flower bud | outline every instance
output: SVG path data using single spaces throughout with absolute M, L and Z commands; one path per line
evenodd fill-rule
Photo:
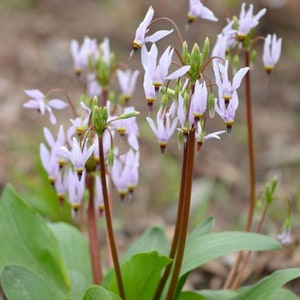
M 208 37 L 207 37 L 204 42 L 202 50 L 202 53 L 203 61 L 206 61 L 208 59 L 210 48 L 209 41 Z
M 189 65 L 190 63 L 190 55 L 188 51 L 188 45 L 186 41 L 183 42 L 182 51 L 182 59 L 185 65 Z
M 108 120 L 108 115 L 107 108 L 105 107 L 100 107 L 96 105 L 93 110 L 92 116 L 94 127 L 97 133 L 101 135 L 102 135 L 106 126 L 107 118 Z
M 208 98 L 208 109 L 210 118 L 213 118 L 215 114 L 215 101 L 214 94 L 211 92 L 210 91 Z

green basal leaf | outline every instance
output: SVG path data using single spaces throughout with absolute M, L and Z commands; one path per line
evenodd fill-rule
M 207 298 L 197 293 L 197 292 L 188 291 L 186 292 L 182 292 L 177 299 L 180 300 L 207 300 Z
M 210 233 L 212 230 L 214 225 L 214 221 L 213 217 L 210 217 L 208 218 L 202 222 L 199 223 L 188 236 L 187 240 L 187 243 L 189 243 L 188 241 L 191 240 L 193 240 L 199 237 L 200 236 Z M 177 292 L 178 294 L 181 290 L 188 276 L 188 273 L 187 273 L 183 276 L 181 276 L 179 282 L 177 286 Z
M 286 269 L 276 271 L 270 275 L 262 279 L 254 285 L 244 290 L 237 296 L 231 299 L 232 300 L 257 299 L 264 300 L 271 299 L 270 296 L 277 293 L 278 289 L 288 282 L 292 280 L 300 277 L 300 268 L 292 268 Z
M 155 252 L 137 254 L 131 257 L 131 259 L 126 262 L 121 266 L 121 270 L 123 281 L 125 291 L 126 299 L 135 300 L 148 300 L 153 298 L 155 291 L 160 279 L 161 273 L 165 266 L 169 264 L 172 260 L 165 256 L 160 256 L 159 253 L 154 251 Z M 110 285 L 109 290 L 113 292 L 118 293 L 118 289 L 116 279 L 114 278 Z
M 117 295 L 107 290 L 100 286 L 92 286 L 87 290 L 82 299 L 83 300 L 121 300 L 121 298 Z
M 209 233 L 213 230 L 214 224 L 214 218 L 212 217 L 210 217 L 208 218 L 202 222 L 199 223 L 192 231 L 188 236 L 188 240 L 193 240 L 198 237 L 202 236 Z
M 168 255 L 170 247 L 169 241 L 164 230 L 159 227 L 154 227 L 149 229 L 131 245 L 129 249 L 123 254 L 120 260 L 121 264 L 125 262 L 131 258 L 135 254 L 148 252 L 155 251 L 159 252 L 162 255 Z M 112 269 L 106 273 L 103 279 L 102 284 L 104 287 L 108 287 L 114 275 L 114 271 Z
M 74 227 L 68 224 L 64 223 L 57 223 L 53 224 L 48 224 L 48 225 L 55 236 L 57 240 L 63 257 L 66 263 L 71 281 L 71 300 L 78 300 L 82 299 L 84 293 L 87 287 L 93 284 L 90 258 L 89 247 L 87 241 L 78 230 Z
M 42 278 L 47 284 L 60 293 L 67 296 L 69 294 L 70 282 L 66 266 L 61 256 L 59 248 L 56 240 L 43 218 L 24 202 L 15 192 L 12 187 L 8 185 L 4 190 L 0 202 L 0 273 L 7 265 L 20 265 L 31 270 Z
M 163 228 L 157 227 L 152 227 L 143 234 L 140 238 L 136 240 L 126 252 L 122 255 L 121 260 L 123 263 L 135 254 L 146 252 L 156 251 L 160 253 L 162 255 L 168 255 L 170 247 L 169 241 L 167 237 L 166 233 Z
M 239 232 L 224 232 L 220 233 L 213 233 L 189 239 L 187 241 L 181 272 L 180 271 L 181 276 L 209 261 L 230 253 L 243 250 L 262 251 L 280 249 L 280 243 L 267 236 L 253 233 Z
M 39 213 L 54 222 L 57 221 L 62 221 L 71 223 L 74 222 L 71 215 L 71 207 L 68 201 L 64 201 L 63 205 L 60 205 L 59 201 L 56 194 L 54 190 L 51 186 L 49 182 L 48 176 L 42 165 L 40 161 L 37 162 L 35 167 L 39 174 L 39 178 L 34 180 L 22 173 L 22 183 L 26 186 L 26 190 L 22 194 L 22 199 L 31 206 Z M 38 183 L 36 182 L 38 179 Z
M 228 300 L 235 296 L 237 293 L 236 291 L 228 290 L 203 290 L 195 292 L 196 294 L 201 295 L 207 300 Z M 180 300 L 182 299 L 180 298 L 179 298 Z
M 58 289 L 50 282 L 37 273 L 31 270 L 21 266 L 10 265 L 12 266 L 6 266 L 2 274 L 2 283 L 5 294 L 9 300 L 42 300 L 66 299 L 66 294 L 62 290 Z
M 300 298 L 300 297 L 296 296 L 293 292 L 289 290 L 284 288 L 281 288 L 277 290 L 267 299 L 270 300 L 283 300 L 281 299 L 288 300 L 299 300 Z

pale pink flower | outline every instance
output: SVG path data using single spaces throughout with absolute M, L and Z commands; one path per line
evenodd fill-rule
M 189 6 L 188 19 L 189 23 L 193 22 L 196 18 L 200 18 L 212 21 L 218 21 L 218 18 L 216 18 L 212 11 L 205 6 L 204 6 L 200 0 L 189 0 Z
M 180 77 L 184 75 L 190 68 L 190 66 L 184 66 L 178 69 L 172 73 L 168 75 L 170 66 L 172 61 L 172 58 L 174 50 L 169 45 L 167 48 L 159 59 L 159 63 L 157 65 L 157 61 L 158 51 L 157 46 L 153 43 L 148 53 L 146 46 L 142 47 L 142 51 L 141 56 L 143 66 L 146 72 L 149 72 L 149 77 L 151 78 L 152 82 L 156 89 L 159 89 L 163 84 L 165 80 L 172 80 Z
M 73 137 L 73 144 L 71 150 L 68 149 L 64 146 L 60 147 L 60 148 L 63 152 L 65 155 L 65 157 L 69 159 L 72 163 L 80 179 L 82 174 L 84 170 L 85 172 L 85 165 L 89 157 L 90 157 L 94 150 L 96 146 L 97 145 L 93 144 L 89 147 L 87 145 L 87 139 L 85 142 L 83 146 L 81 147 L 79 143 L 75 137 Z
M 52 111 L 52 109 L 62 110 L 63 109 L 67 107 L 68 105 L 67 103 L 60 99 L 52 99 L 50 100 L 46 98 L 44 94 L 40 91 L 36 89 L 31 89 L 33 90 L 24 90 L 24 91 L 31 99 L 22 106 L 26 108 L 36 109 L 40 114 L 44 115 L 46 111 L 49 113 L 51 123 L 54 124 L 56 123 L 56 119 Z
M 146 33 L 147 34 L 149 30 L 149 26 L 152 20 L 154 15 L 154 11 L 152 7 L 153 6 L 150 6 L 143 21 L 141 22 L 136 31 L 135 37 L 133 43 L 133 51 L 135 51 L 141 48 L 145 43 L 150 42 L 154 43 L 171 33 L 174 29 L 168 30 L 160 30 L 156 32 L 151 35 L 146 37 Z M 133 53 L 132 51 L 131 56 Z
M 227 59 L 224 66 L 222 63 L 213 62 L 213 66 L 214 74 L 216 79 L 216 83 L 218 87 L 219 94 L 219 98 L 223 98 L 224 99 L 227 104 L 233 96 L 237 89 L 240 85 L 243 78 L 249 70 L 249 67 L 245 67 L 238 70 L 235 74 L 233 78 L 232 83 L 228 78 L 228 61 Z
M 281 243 L 284 244 L 290 244 L 292 243 L 291 232 L 291 227 L 289 227 L 285 229 L 282 233 L 277 236 Z
M 96 39 L 92 39 L 85 35 L 82 45 L 80 46 L 77 40 L 72 40 L 70 46 L 70 48 L 73 60 L 74 65 L 74 69 L 76 73 L 77 74 L 81 74 L 81 72 L 87 70 L 89 65 L 89 60 L 95 61 L 99 55 L 97 43 Z
M 276 34 L 270 35 L 272 34 L 268 34 L 266 38 L 265 37 L 263 56 L 263 60 L 264 66 L 267 72 L 270 73 L 273 69 L 275 65 L 278 61 L 280 57 L 282 44 L 282 40 L 281 38 L 277 39 Z
M 162 105 L 157 113 L 156 123 L 156 125 L 150 117 L 146 118 L 153 132 L 156 136 L 158 140 L 161 150 L 162 154 L 163 153 L 169 140 L 173 134 L 175 130 L 177 125 L 178 117 L 175 117 L 176 111 L 176 105 L 174 101 L 173 103 L 169 109 L 163 108 Z
M 123 95 L 125 99 L 125 101 L 128 101 L 131 97 L 135 88 L 136 83 L 139 72 L 138 70 L 133 71 L 129 69 L 128 69 L 125 71 L 118 69 L 116 72 L 119 83 L 120 88 Z
M 244 39 L 249 33 L 252 28 L 256 27 L 259 23 L 260 18 L 266 13 L 266 8 L 262 9 L 255 15 L 253 13 L 253 4 L 250 4 L 247 12 L 245 8 L 247 3 L 243 3 L 241 9 L 240 16 L 238 21 L 238 25 L 237 34 L 238 40 L 244 40 Z

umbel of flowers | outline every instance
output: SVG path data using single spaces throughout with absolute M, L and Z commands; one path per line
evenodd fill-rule
M 97 284 L 102 280 L 102 271 L 99 253 L 95 211 L 106 218 L 108 236 L 118 283 L 120 296 L 125 300 L 124 289 L 113 232 L 110 208 L 113 204 L 110 191 L 114 187 L 122 199 L 133 193 L 138 184 L 139 154 L 139 131 L 136 119 L 138 115 L 130 101 L 134 95 L 134 91 L 140 71 L 131 69 L 124 64 L 119 65 L 110 49 L 109 40 L 106 36 L 100 44 L 94 39 L 86 36 L 81 44 L 73 39 L 70 46 L 74 64 L 74 71 L 77 76 L 86 76 L 84 91 L 77 101 L 72 100 L 65 91 L 54 89 L 44 94 L 38 90 L 25 90 L 30 99 L 23 107 L 36 109 L 43 115 L 48 111 L 52 125 L 57 122 L 54 111 L 70 108 L 72 114 L 67 125 L 60 125 L 57 135 L 53 135 L 48 128 L 44 128 L 46 143 L 40 144 L 40 155 L 51 184 L 55 189 L 60 202 L 68 201 L 71 205 L 74 218 L 82 207 L 87 213 L 86 218 L 90 241 L 94 280 Z M 204 142 L 212 138 L 220 139 L 220 135 L 226 132 L 221 124 L 215 132 L 206 133 L 206 124 L 216 115 L 221 118 L 228 133 L 231 133 L 239 100 L 238 89 L 244 79 L 246 83 L 246 99 L 248 107 L 251 101 L 250 86 L 250 58 L 256 42 L 260 40 L 255 35 L 255 29 L 266 11 L 262 9 L 256 15 L 252 4 L 248 6 L 243 2 L 239 16 L 228 19 L 211 52 L 209 38 L 205 39 L 202 44 L 188 45 L 174 22 L 167 18 L 154 19 L 154 10 L 151 6 L 136 31 L 131 52 L 129 58 L 140 53 L 143 72 L 143 87 L 149 115 L 145 118 L 157 139 L 162 154 L 166 151 L 170 139 L 176 133 L 183 152 L 178 208 L 173 241 L 169 256 L 173 260 L 173 264 L 166 268 L 156 294 L 158 300 L 169 278 L 170 282 L 167 299 L 172 299 L 178 279 L 182 261 L 188 225 L 195 151 L 200 151 Z M 276 35 L 268 35 L 265 39 L 263 58 L 266 71 L 270 73 L 280 57 L 281 39 L 277 39 Z M 198 0 L 189 0 L 188 22 L 192 24 L 198 18 L 214 21 L 218 20 L 212 12 Z M 161 51 L 156 42 L 176 32 L 179 42 L 177 46 L 170 45 Z M 172 28 L 157 31 L 149 35 L 151 24 L 167 20 Z M 255 188 L 252 183 L 247 231 L 252 225 Z M 250 138 L 250 176 L 253 182 L 255 178 L 252 155 L 253 142 Z M 241 48 L 245 56 L 245 64 L 241 68 L 238 65 Z M 112 92 L 112 83 L 116 78 L 119 84 L 119 91 Z M 247 121 L 251 139 L 252 133 L 251 114 Z M 51 97 L 60 93 L 64 100 Z M 213 79 L 209 76 L 208 68 L 212 71 Z

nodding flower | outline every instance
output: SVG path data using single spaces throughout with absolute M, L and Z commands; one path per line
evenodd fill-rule
M 31 89 L 33 90 L 24 90 L 25 94 L 31 98 L 29 101 L 24 104 L 23 103 L 23 107 L 28 108 L 35 109 L 44 116 L 46 110 L 47 111 L 48 111 L 50 117 L 50 121 L 52 124 L 56 124 L 56 119 L 52 111 L 52 109 L 56 109 L 61 110 L 67 107 L 68 105 L 67 103 L 60 99 L 54 99 L 48 100 L 44 94 L 40 91 L 36 89 Z
M 228 133 L 231 133 L 231 129 L 234 122 L 235 113 L 239 103 L 238 96 L 236 92 L 234 92 L 231 100 L 228 105 L 226 105 L 224 100 L 225 99 L 219 98 L 219 102 L 216 98 L 215 101 L 215 110 L 223 120 L 226 126 Z
M 245 67 L 238 70 L 234 76 L 232 82 L 228 80 L 228 60 L 226 60 L 224 65 L 221 63 L 214 62 L 213 65 L 214 74 L 216 79 L 216 83 L 218 87 L 219 94 L 219 98 L 223 98 L 225 102 L 226 105 L 228 105 L 230 101 L 237 89 L 240 85 L 243 78 L 249 70 L 249 67 Z
M 152 21 L 154 14 L 154 9 L 150 6 L 143 20 L 138 27 L 136 31 L 135 36 L 133 43 L 133 47 L 129 59 L 133 54 L 135 52 L 142 47 L 145 43 L 150 42 L 154 43 L 163 38 L 169 34 L 172 33 L 173 29 L 169 30 L 160 30 L 156 32 L 151 35 L 146 37 L 146 33 L 147 34 L 149 30 L 149 26 Z
M 93 144 L 89 147 L 87 145 L 88 140 L 86 140 L 82 148 L 81 148 L 79 143 L 75 137 L 73 137 L 73 141 L 72 148 L 73 149 L 69 150 L 64 146 L 60 147 L 60 148 L 65 155 L 65 157 L 69 159 L 72 163 L 78 175 L 79 181 L 81 178 L 81 176 L 85 170 L 85 165 L 89 157 L 90 157 L 94 150 L 96 146 L 97 145 Z
M 142 51 L 141 55 L 142 63 L 145 71 L 149 73 L 148 75 L 151 79 L 154 86 L 157 91 L 161 88 L 165 80 L 172 80 L 180 77 L 184 75 L 190 68 L 190 66 L 183 66 L 178 69 L 172 73 L 168 75 L 170 66 L 172 62 L 172 58 L 174 50 L 169 45 L 166 49 L 160 58 L 158 65 L 157 62 L 158 50 L 156 45 L 153 43 L 148 53 L 146 46 L 142 47 Z
M 155 125 L 155 124 L 151 118 L 147 117 L 147 120 L 152 130 L 156 136 L 158 140 L 162 154 L 164 152 L 169 140 L 173 134 L 175 130 L 177 125 L 178 117 L 175 116 L 176 112 L 176 105 L 174 101 L 171 106 L 168 109 L 161 106 L 158 112 L 157 113 L 157 119 L 156 121 L 157 125 Z
M 237 38 L 239 41 L 243 41 L 247 36 L 252 28 L 256 27 L 259 23 L 260 18 L 266 13 L 266 8 L 262 9 L 255 15 L 253 15 L 253 4 L 250 4 L 247 12 L 245 8 L 246 4 L 247 3 L 243 3 L 241 9 L 240 16 L 238 21 Z
M 125 70 L 125 71 L 118 69 L 116 72 L 120 88 L 122 93 L 124 97 L 125 102 L 128 102 L 130 99 L 133 93 L 136 84 L 137 78 L 140 72 L 137 70 L 133 71 L 129 69 Z
M 263 56 L 263 61 L 266 72 L 269 73 L 273 70 L 275 65 L 278 61 L 280 57 L 281 54 L 282 40 L 281 38 L 277 39 L 276 34 L 270 35 L 272 34 L 268 34 L 266 38 L 265 37 Z
M 189 11 L 187 16 L 188 18 L 188 22 L 191 23 L 197 18 L 200 18 L 212 21 L 218 21 L 218 18 L 216 18 L 212 11 L 202 4 L 200 0 L 190 0 L 189 3 Z

